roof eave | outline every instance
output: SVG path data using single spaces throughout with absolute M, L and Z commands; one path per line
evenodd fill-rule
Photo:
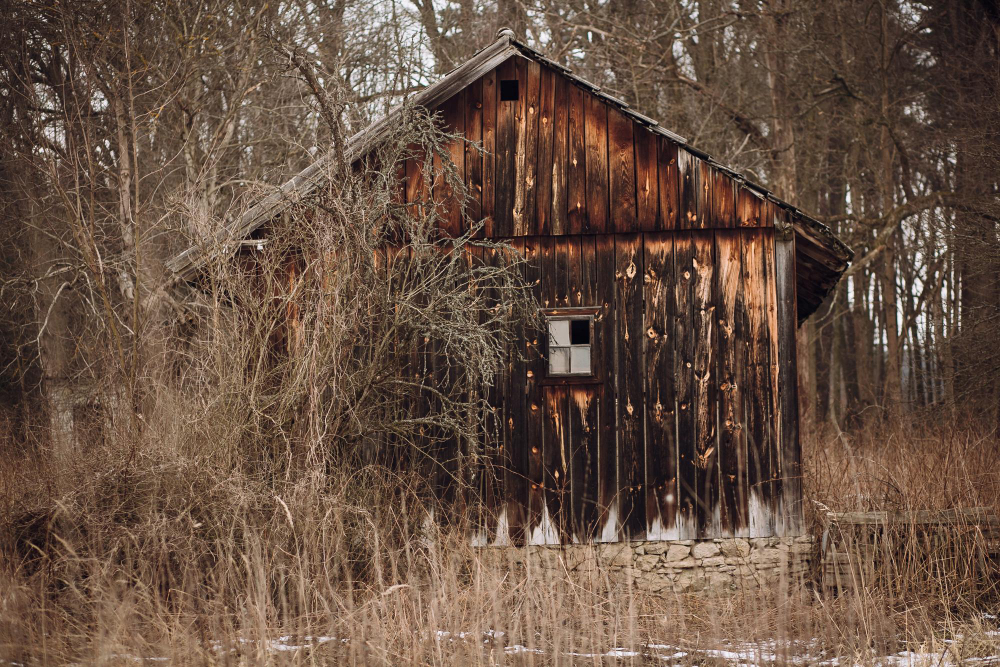
M 686 139 L 664 128 L 654 120 L 633 110 L 623 101 L 601 92 L 600 87 L 576 75 L 568 68 L 550 59 L 517 39 L 509 29 L 501 29 L 496 40 L 439 80 L 413 96 L 349 139 L 345 152 L 348 161 L 354 161 L 372 146 L 407 105 L 433 108 L 513 55 L 521 55 L 557 70 L 576 84 L 595 93 L 649 130 L 666 137 L 697 157 L 722 170 L 759 196 L 772 202 L 789 213 L 797 234 L 826 249 L 841 273 L 846 269 L 854 254 L 829 228 L 792 205 L 776 197 L 766 188 L 712 159 L 710 155 L 688 144 Z M 229 249 L 283 209 L 313 192 L 323 180 L 330 154 L 326 154 L 301 172 L 264 197 L 218 234 L 214 239 L 215 249 L 195 245 L 167 262 L 167 267 L 182 279 L 191 280 L 202 264 L 213 256 L 228 254 Z
M 235 224 L 227 226 L 216 235 L 213 248 L 195 245 L 166 262 L 167 268 L 183 280 L 192 280 L 203 263 L 213 257 L 228 254 L 237 241 L 244 238 L 283 209 L 309 195 L 322 183 L 331 154 L 327 153 L 257 202 L 237 218 Z M 345 148 L 346 161 L 352 162 L 363 155 L 406 107 L 418 106 L 432 108 L 443 102 L 470 83 L 514 55 L 519 54 L 519 49 L 513 45 L 510 36 L 501 31 L 499 38 L 438 81 L 417 93 L 389 111 L 383 117 L 350 137 Z

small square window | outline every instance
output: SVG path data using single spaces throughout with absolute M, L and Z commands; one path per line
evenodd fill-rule
M 517 101 L 519 98 L 519 81 L 516 79 L 512 80 L 500 80 L 500 101 Z
M 589 376 L 593 374 L 591 355 L 591 336 L 593 320 L 593 315 L 550 315 L 547 320 L 548 334 L 548 376 Z

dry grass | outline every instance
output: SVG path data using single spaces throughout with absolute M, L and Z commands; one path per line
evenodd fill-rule
M 221 464 L 211 455 L 180 454 L 175 447 L 148 445 L 128 464 L 111 449 L 92 448 L 66 475 L 74 480 L 72 491 L 53 495 L 44 482 L 54 475 L 39 460 L 6 461 L 1 467 L 4 482 L 3 569 L 0 578 L 0 658 L 23 663 L 129 664 L 135 657 L 167 657 L 180 663 L 549 664 L 665 663 L 656 655 L 675 655 L 673 664 L 817 661 L 837 656 L 851 663 L 876 664 L 903 650 L 915 651 L 931 664 L 1000 654 L 996 620 L 982 614 L 992 610 L 991 581 L 965 582 L 984 596 L 955 598 L 934 581 L 941 571 L 909 571 L 907 586 L 862 589 L 836 598 L 796 586 L 724 596 L 651 596 L 601 571 L 590 575 L 510 569 L 482 557 L 453 534 L 431 534 L 421 521 L 420 500 L 414 485 L 373 466 L 347 474 L 300 467 L 283 480 L 268 479 Z M 997 505 L 997 442 L 968 430 L 885 431 L 859 434 L 848 444 L 815 432 L 806 437 L 807 497 L 835 510 Z
M 907 426 L 877 424 L 840 437 L 824 429 L 815 429 L 804 436 L 805 493 L 808 500 L 824 504 L 837 511 L 932 509 L 981 506 L 1000 510 L 1000 440 L 995 425 L 983 425 L 973 418 L 942 424 L 928 418 Z
M 427 526 L 422 476 L 401 476 L 376 463 L 389 460 L 400 470 L 423 465 L 416 453 L 429 436 L 472 444 L 493 422 L 482 391 L 499 372 L 514 330 L 534 308 L 527 300 L 517 260 L 502 247 L 476 249 L 483 263 L 459 262 L 426 233 L 438 227 L 436 203 L 403 209 L 394 204 L 398 153 L 382 155 L 383 172 L 348 178 L 280 232 L 251 265 L 221 263 L 207 292 L 192 296 L 190 325 L 152 337 L 144 366 L 110 365 L 89 423 L 79 414 L 77 450 L 69 463 L 53 466 L 44 432 L 9 419 L 0 439 L 0 664 L 131 664 L 146 657 L 196 664 L 344 663 L 353 664 L 703 664 L 841 661 L 874 665 L 903 650 L 918 651 L 932 663 L 1000 653 L 995 618 L 982 615 L 995 603 L 993 580 L 954 579 L 955 567 L 913 567 L 837 598 L 794 584 L 724 596 L 652 596 L 603 570 L 588 575 L 513 569 L 472 549 L 461 535 Z M 804 433 L 806 493 L 813 532 L 823 530 L 819 506 L 837 510 L 998 506 L 1000 463 L 996 434 L 967 421 L 961 428 L 934 425 L 874 427 L 842 437 L 820 430 Z M 458 364 L 447 387 L 428 375 L 416 378 L 405 350 L 426 349 L 430 331 Z M 444 150 L 444 139 L 418 117 L 391 146 L 420 144 L 427 159 Z M 312 247 L 311 259 L 289 274 L 288 251 Z M 124 369 L 132 369 L 141 391 L 124 396 Z M 384 253 L 387 241 L 410 238 L 406 252 Z M 426 418 L 413 417 L 417 403 L 428 409 Z M 141 405 L 139 417 L 123 408 Z

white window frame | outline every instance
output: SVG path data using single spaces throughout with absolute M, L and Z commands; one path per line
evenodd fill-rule
M 547 309 L 542 311 L 545 321 L 546 357 L 545 362 L 546 376 L 553 379 L 572 378 L 593 378 L 595 374 L 594 370 L 595 322 L 596 308 L 568 308 L 564 309 Z M 575 344 L 571 343 L 572 329 L 572 323 L 568 327 L 567 335 L 569 338 L 564 345 L 553 345 L 550 323 L 558 321 L 586 321 L 589 329 L 589 344 Z M 565 349 L 569 351 L 568 368 L 566 372 L 553 371 L 551 365 L 551 356 L 554 349 Z M 573 350 L 585 348 L 589 357 L 588 367 L 586 371 L 572 371 Z

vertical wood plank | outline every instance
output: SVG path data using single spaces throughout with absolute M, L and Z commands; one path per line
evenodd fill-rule
M 736 215 L 736 225 L 740 227 L 757 227 L 762 226 L 761 221 L 761 208 L 763 200 L 744 186 L 738 188 L 737 196 Z
M 644 333 L 646 440 L 646 505 L 647 539 L 654 540 L 679 539 L 676 523 L 678 491 L 675 426 L 673 305 L 674 298 L 673 236 L 669 233 L 650 233 L 644 235 L 644 262 L 645 274 L 643 291 L 644 311 L 643 329 Z
M 701 161 L 683 148 L 678 148 L 677 162 L 678 166 L 679 189 L 679 221 L 678 228 L 683 229 L 698 229 L 701 225 L 699 214 L 700 190 L 699 186 Z
M 556 239 L 552 237 L 540 237 L 539 242 L 539 249 L 542 279 L 541 277 L 540 303 L 543 308 L 556 308 L 556 269 L 555 246 Z
M 285 309 L 285 351 L 290 354 L 301 351 L 303 343 L 303 333 L 300 303 L 294 298 L 288 298 Z M 297 283 L 301 277 L 304 263 L 300 254 L 285 257 L 284 266 L 286 286 L 284 296 L 295 294 Z
M 397 179 L 398 185 L 393 194 L 394 203 L 402 204 L 406 204 L 406 160 L 404 159 L 397 162 L 395 166 L 395 174 Z M 399 238 L 391 240 L 394 243 L 399 243 Z
M 719 228 L 730 228 L 736 226 L 735 218 L 736 196 L 736 182 L 728 175 L 718 170 L 713 170 L 712 201 L 711 205 L 712 213 L 712 227 Z
M 479 502 L 478 493 L 478 462 L 479 454 L 482 450 L 482 433 L 477 429 L 476 434 L 460 438 L 459 446 L 458 468 L 461 494 L 458 501 L 459 508 L 460 528 L 464 535 L 472 534 L 474 539 L 478 537 Z M 476 281 L 476 272 L 479 262 L 474 251 L 474 246 L 466 245 L 461 250 L 465 273 L 463 278 L 465 287 L 471 300 L 470 305 L 476 303 L 479 288 Z M 464 365 L 458 365 L 462 389 L 462 396 L 469 406 L 476 406 L 481 397 L 480 388 L 473 384 L 470 369 Z M 466 424 L 470 426 L 475 423 L 477 415 L 475 407 L 470 407 L 465 413 Z M 479 314 L 476 310 L 462 314 L 472 323 L 479 324 Z
M 710 537 L 719 535 L 719 469 L 718 462 L 716 381 L 715 374 L 714 354 L 716 346 L 715 335 L 715 304 L 713 300 L 714 272 L 714 235 L 710 230 L 691 233 L 695 252 L 693 261 L 695 280 L 693 288 L 694 334 L 695 342 L 693 367 L 695 387 L 693 404 L 695 420 L 695 463 L 697 478 L 698 501 L 697 512 L 699 537 Z
M 568 442 L 571 449 L 571 535 L 567 541 L 581 543 L 589 541 L 597 523 L 598 511 L 598 420 L 600 388 L 588 385 L 571 385 L 568 389 L 567 401 L 569 432 Z
M 702 229 L 708 228 L 716 226 L 714 220 L 712 208 L 714 185 L 714 181 L 716 170 L 705 161 L 699 159 L 698 192 L 698 213 L 696 227 Z
M 473 538 L 473 544 L 477 546 L 489 545 L 497 540 L 497 519 L 501 510 L 502 498 L 502 477 L 499 445 L 502 441 L 496 417 L 496 409 L 499 400 L 496 390 L 496 382 L 480 388 L 487 405 L 485 429 L 480 433 L 477 471 L 480 512 L 478 524 L 478 535 Z M 478 316 L 479 325 L 485 326 L 488 318 L 488 314 L 495 304 L 495 292 L 485 282 L 481 273 L 477 272 L 476 288 L 484 302 Z M 482 247 L 472 247 L 476 265 L 485 269 L 494 260 L 495 254 Z
M 521 351 L 524 347 L 524 335 L 522 331 L 514 340 L 508 354 L 508 369 L 504 404 L 505 440 L 508 468 L 504 483 L 506 515 L 512 545 L 519 546 L 525 543 L 527 527 L 528 476 L 527 465 L 528 460 L 526 406 L 526 365 Z M 524 239 L 511 239 L 514 252 L 524 255 Z
M 637 231 L 655 231 L 657 227 L 658 206 L 659 202 L 657 166 L 657 149 L 658 137 L 651 132 L 637 126 L 634 129 L 637 221 Z
M 405 419 L 409 418 L 407 397 L 403 396 L 394 403 L 386 440 L 388 447 L 388 465 L 404 471 L 408 463 L 409 447 L 405 447 L 399 434 L 394 427 L 403 424 Z M 386 245 L 380 253 L 384 259 L 385 274 L 388 278 L 392 295 L 399 295 L 404 287 L 404 263 L 399 256 L 404 252 L 400 246 L 393 243 Z M 409 383 L 409 347 L 405 339 L 396 339 L 390 354 L 393 362 L 398 369 L 399 378 Z M 394 315 L 400 312 L 400 304 L 394 299 L 392 303 Z M 336 262 L 336 256 L 332 256 L 331 261 Z
M 566 281 L 565 302 L 561 297 L 559 301 L 561 306 L 578 306 L 585 305 L 581 303 L 583 276 L 583 267 L 581 253 L 581 236 L 561 237 L 558 243 L 563 250 L 565 258 L 564 264 L 566 272 Z
M 598 287 L 595 236 L 579 236 L 580 253 L 578 287 L 576 291 L 571 290 L 570 303 L 574 306 L 584 307 L 599 306 L 598 295 Z
M 644 275 L 641 236 L 636 234 L 615 236 L 616 268 L 615 310 L 618 314 L 617 321 L 615 368 L 617 392 L 616 420 L 619 445 L 619 490 L 621 513 L 624 535 L 631 539 L 644 539 L 646 528 L 644 490 L 645 477 L 644 410 L 642 391 L 642 378 L 645 372 L 642 360 L 642 291 L 640 287 Z
M 436 471 L 436 455 L 434 437 L 438 434 L 426 425 L 426 419 L 432 413 L 433 397 L 429 388 L 434 385 L 433 366 L 433 344 L 429 331 L 419 333 L 411 358 L 411 366 L 414 370 L 414 380 L 416 387 L 413 403 L 414 415 L 418 422 L 424 421 L 418 428 L 417 436 L 419 451 L 417 468 L 419 472 L 419 479 L 434 483 Z M 420 273 L 425 270 L 422 265 L 427 259 L 421 257 L 416 250 L 411 249 L 411 260 L 413 264 L 413 277 L 418 280 L 421 278 Z M 426 301 L 426 296 L 421 296 L 418 300 L 422 306 Z
M 537 62 L 517 58 L 517 69 L 520 91 L 515 186 L 514 219 L 514 235 L 523 236 L 535 233 L 536 225 L 537 161 L 540 66 Z
M 475 518 L 470 512 L 474 499 L 474 454 L 478 449 L 474 438 L 460 436 L 456 433 L 455 488 L 454 509 L 448 513 L 462 534 L 469 534 L 469 528 L 475 527 Z M 457 260 L 463 265 L 463 271 L 458 280 L 459 287 L 468 293 L 470 298 L 474 298 L 475 287 L 472 274 L 474 264 L 470 246 L 465 246 L 451 251 L 459 253 Z M 461 400 L 470 406 L 475 399 L 475 394 L 470 385 L 469 378 L 470 373 L 467 367 L 461 364 L 454 364 L 452 377 L 460 391 Z M 474 418 L 470 411 L 463 411 L 466 424 L 472 424 Z M 472 312 L 464 312 L 453 315 L 459 318 L 472 320 Z
M 542 516 L 539 524 L 531 538 L 535 543 L 558 543 L 562 540 L 557 526 L 564 523 L 562 507 L 563 497 L 556 473 L 566 480 L 561 463 L 562 423 L 559 413 L 561 397 L 552 391 L 554 387 L 541 387 L 542 444 L 540 448 L 542 471 Z M 539 298 L 543 307 L 555 307 L 558 280 L 556 266 L 556 239 L 549 237 L 538 238 L 542 281 L 541 279 Z M 547 349 L 547 342 L 544 338 L 540 341 L 543 349 Z M 547 336 L 547 330 L 542 332 L 542 337 Z
M 446 195 L 444 177 L 444 157 L 441 152 L 432 152 L 430 164 L 431 170 L 427 176 L 430 182 L 430 188 L 428 205 L 425 210 L 430 216 L 431 212 L 435 216 L 427 221 L 437 227 L 432 238 L 438 239 L 447 234 L 449 226 L 448 211 L 448 199 Z
M 489 237 L 494 237 L 494 224 L 493 219 L 495 215 L 496 154 L 497 92 L 496 88 L 497 70 L 493 70 L 482 76 L 482 101 L 483 105 L 482 124 L 483 157 L 482 196 L 481 202 L 482 206 L 481 214 L 485 220 L 484 229 L 484 236 Z
M 674 234 L 675 285 L 674 298 L 674 367 L 678 469 L 678 514 L 676 523 L 680 539 L 694 539 L 697 535 L 697 502 L 698 496 L 696 462 L 696 436 L 693 404 L 695 395 L 694 366 L 695 341 L 694 310 L 695 259 L 696 249 L 690 232 Z
M 657 217 L 657 228 L 661 230 L 671 230 L 678 228 L 679 204 L 679 180 L 677 159 L 678 153 L 678 148 L 676 144 L 665 137 L 659 136 L 657 142 L 657 162 L 658 196 L 659 201 Z
M 421 219 L 424 213 L 423 208 L 427 198 L 427 188 L 423 177 L 424 157 L 423 153 L 417 152 L 413 157 L 406 160 L 405 168 L 406 172 L 406 199 L 410 215 L 417 219 Z
M 467 530 L 473 545 L 485 546 L 486 542 L 482 528 L 483 522 L 481 483 L 482 477 L 482 456 L 485 450 L 485 431 L 479 428 L 474 435 L 463 442 L 462 453 L 463 504 L 465 521 L 463 528 Z M 481 295 L 481 286 L 478 278 L 480 274 L 482 262 L 482 248 L 467 245 L 463 250 L 468 269 L 468 287 L 471 303 L 476 304 L 474 317 L 476 324 L 482 326 L 483 314 L 479 307 Z M 468 387 L 470 403 L 474 404 L 484 398 L 483 387 L 474 385 L 463 378 Z M 475 419 L 475 413 L 471 411 L 467 414 L 470 420 Z
M 565 87 L 568 103 L 568 116 L 567 213 L 567 233 L 578 234 L 585 231 L 587 223 L 587 160 L 586 103 L 583 91 L 576 86 L 566 83 Z
M 498 96 L 497 107 L 496 150 L 495 161 L 496 176 L 495 185 L 495 207 L 492 237 L 508 237 L 514 235 L 514 218 L 516 163 L 516 154 L 519 138 L 519 128 L 518 121 L 520 101 L 500 101 Z M 517 76 L 516 62 L 518 58 L 512 58 L 497 67 L 497 81 L 516 80 Z
M 465 182 L 468 192 L 467 217 L 469 224 L 478 224 L 483 218 L 483 153 L 478 147 L 483 142 L 483 77 L 471 83 L 465 92 L 465 135 L 467 139 L 465 146 Z M 483 229 L 476 233 L 477 238 L 483 238 Z
M 608 112 L 607 105 L 594 95 L 585 95 L 586 182 L 586 206 L 587 212 L 582 230 L 585 233 L 602 233 L 609 230 L 608 217 L 609 168 L 608 163 Z
M 527 516 L 527 530 L 532 536 L 542 522 L 544 506 L 542 446 L 544 414 L 542 390 L 539 382 L 544 374 L 544 342 L 542 338 L 541 321 L 526 323 L 524 354 L 526 358 L 525 383 L 526 407 L 525 411 L 526 427 L 527 485 L 528 489 Z M 537 303 L 541 303 L 542 259 L 541 239 L 536 237 L 524 238 L 524 279 Z
M 773 228 L 780 215 L 785 215 L 786 211 L 770 200 L 762 202 L 761 211 L 760 226 L 766 228 Z
M 740 234 L 738 230 L 718 230 L 716 234 L 718 329 L 719 403 L 720 418 L 719 429 L 719 448 L 721 499 L 720 524 L 722 534 L 743 537 L 747 536 L 748 514 L 745 428 L 743 415 L 744 375 L 743 371 L 745 336 Z
M 572 253 L 572 249 L 575 242 L 578 250 L 578 237 L 568 237 L 554 237 L 554 271 L 552 279 L 554 289 L 553 307 L 562 308 L 569 306 L 569 290 Z
M 555 98 L 555 83 L 556 75 L 549 67 L 541 68 L 540 79 L 538 125 L 538 140 L 536 204 L 536 234 L 547 235 L 553 233 L 553 185 L 554 163 L 553 154 L 554 144 Z
M 543 452 L 544 456 L 545 513 L 542 524 L 533 538 L 537 544 L 556 544 L 567 541 L 572 532 L 569 524 L 570 518 L 570 452 L 568 416 L 568 392 L 565 386 L 546 386 L 544 392 L 545 412 Z
M 609 231 L 624 232 L 638 232 L 636 225 L 635 142 L 633 135 L 633 122 L 619 110 L 608 107 L 609 182 L 609 198 L 610 218 Z
M 777 286 L 777 308 L 778 346 L 780 363 L 778 396 L 780 401 L 778 422 L 783 478 L 783 491 L 781 513 L 784 520 L 782 534 L 787 535 L 801 535 L 804 528 L 802 500 L 801 457 L 798 424 L 796 337 L 797 318 L 795 284 L 795 246 L 794 233 L 789 227 L 775 234 L 775 274 Z
M 447 176 L 443 168 L 435 174 L 435 194 L 442 211 L 442 221 L 445 233 L 452 238 L 460 236 L 464 231 L 462 207 L 451 181 Z M 444 102 L 440 108 L 444 125 L 450 133 L 465 135 L 465 91 L 464 89 Z M 448 157 L 454 170 L 452 177 L 462 181 L 465 171 L 465 143 L 461 138 L 449 142 L 447 147 Z
M 433 423 L 429 430 L 431 442 L 430 447 L 433 470 L 432 480 L 434 496 L 436 501 L 435 516 L 439 522 L 448 522 L 455 507 L 457 471 L 458 441 L 454 431 L 438 423 Z M 425 341 L 428 349 L 430 370 L 425 386 L 430 406 L 430 416 L 442 415 L 444 404 L 439 391 L 446 394 L 455 381 L 455 370 L 452 366 L 452 359 L 445 353 L 443 341 L 431 331 Z M 432 252 L 443 252 L 435 248 Z
M 744 412 L 747 424 L 749 535 L 753 537 L 770 536 L 773 532 L 773 523 L 771 491 L 771 470 L 769 436 L 770 381 L 768 376 L 770 368 L 766 309 L 767 291 L 763 243 L 763 230 L 759 228 L 746 228 L 741 231 L 741 255 L 746 323 L 746 339 L 744 368 L 746 375 L 744 401 Z
M 487 415 L 487 426 L 477 432 L 469 453 L 471 470 L 469 507 L 472 512 L 472 524 L 473 532 L 471 540 L 473 546 L 485 546 L 489 544 L 494 531 L 489 516 L 489 496 L 492 492 L 488 478 L 491 467 L 488 460 L 490 455 L 489 419 Z M 481 326 L 485 326 L 487 301 L 482 276 L 484 248 L 477 246 L 471 246 L 467 249 L 471 256 L 471 282 L 470 287 L 477 302 L 483 305 L 477 309 L 477 323 Z M 486 386 L 474 387 L 475 397 L 488 401 L 488 391 Z M 409 412 L 405 403 L 402 410 L 404 415 Z
M 619 524 L 617 436 L 615 406 L 615 365 L 614 356 L 616 332 L 615 289 L 615 254 L 614 237 L 606 235 L 595 236 L 595 264 L 597 268 L 597 287 L 596 304 L 601 308 L 595 319 L 595 334 L 596 344 L 592 349 L 595 372 L 602 385 L 602 398 L 599 409 L 598 470 L 598 517 L 593 538 L 598 541 L 607 542 L 618 541 Z
M 572 87 L 564 77 L 555 75 L 550 72 L 554 85 L 554 93 L 552 122 L 553 128 L 551 166 L 551 178 L 549 182 L 551 194 L 550 234 L 557 235 L 568 233 L 568 224 L 567 217 L 569 208 L 568 191 L 569 129 L 569 92 L 566 87 Z
M 768 420 L 767 424 L 768 442 L 768 455 L 771 462 L 770 493 L 773 522 L 772 531 L 780 529 L 779 511 L 783 492 L 783 480 L 785 473 L 781 466 L 782 462 L 781 443 L 779 439 L 781 417 L 780 413 L 779 386 L 779 335 L 777 315 L 777 306 L 774 225 L 785 212 L 769 201 L 771 226 L 766 227 L 763 231 L 762 243 L 764 251 L 764 262 L 766 297 L 765 321 L 767 342 Z

